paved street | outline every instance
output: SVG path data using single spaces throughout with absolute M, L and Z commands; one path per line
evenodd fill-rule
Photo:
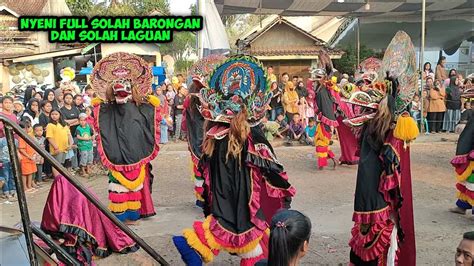
M 299 191 L 294 199 L 292 207 L 306 213 L 311 219 L 314 227 L 310 245 L 310 253 L 301 261 L 305 265 L 347 265 L 349 252 L 347 244 L 350 235 L 353 198 L 357 166 L 343 166 L 335 170 L 317 171 L 313 147 L 304 146 L 282 147 L 275 148 L 278 158 L 285 165 L 291 182 Z M 449 163 L 454 154 L 456 136 L 436 134 L 429 137 L 423 136 L 412 145 L 412 170 L 416 236 L 418 265 L 452 265 L 456 246 L 460 240 L 462 233 L 474 227 L 474 221 L 462 216 L 449 213 L 447 209 L 453 206 L 455 198 L 455 181 L 453 169 Z M 190 177 L 191 169 L 188 152 L 184 143 L 164 145 L 158 157 L 153 163 L 155 178 L 153 189 L 153 196 L 158 215 L 143 221 L 133 229 L 162 255 L 172 265 L 183 265 L 171 241 L 171 235 L 180 233 L 183 228 L 191 226 L 193 221 L 202 217 L 200 210 L 194 206 L 193 184 Z M 122 255 L 113 255 L 108 258 L 97 261 L 98 265 L 152 265 L 152 262 L 142 250 L 134 254 Z M 31 219 L 40 222 L 42 210 L 49 188 L 45 188 L 28 197 Z M 87 180 L 80 178 L 90 188 L 105 202 L 107 198 L 107 180 L 104 175 Z M 11 226 L 20 221 L 17 210 L 17 205 L 8 205 L 2 204 L 0 224 Z M 239 260 L 235 257 L 222 253 L 212 265 L 239 265 Z M 332 147 L 336 154 L 340 153 L 337 141 Z M 446 142 L 440 139 L 447 138 Z

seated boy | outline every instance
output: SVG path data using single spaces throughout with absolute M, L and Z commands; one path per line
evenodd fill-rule
M 278 135 L 279 137 L 283 138 L 284 135 L 286 135 L 289 128 L 289 126 L 286 120 L 285 119 L 285 115 L 281 113 L 279 114 L 278 114 L 276 119 L 275 122 L 277 122 L 279 124 Z
M 305 131 L 301 121 L 299 113 L 295 113 L 291 122 L 290 122 L 287 139 L 287 144 L 291 145 L 291 141 L 300 141 L 300 143 L 304 143 L 304 135 Z
M 308 124 L 305 129 L 305 135 L 304 133 L 305 138 L 304 139 L 307 145 L 315 146 L 314 145 L 314 138 L 316 131 L 316 126 L 315 121 L 313 117 L 309 118 Z
M 278 122 L 274 121 L 269 121 L 267 117 L 265 116 L 262 120 L 262 128 L 266 137 L 268 141 L 272 141 L 274 138 L 274 136 L 279 136 L 277 137 L 283 138 L 279 131 L 280 125 Z

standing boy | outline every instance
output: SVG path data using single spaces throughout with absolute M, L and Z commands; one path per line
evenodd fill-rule
M 87 116 L 84 112 L 79 115 L 79 125 L 76 129 L 76 136 L 78 140 L 78 144 L 77 144 L 80 155 L 80 176 L 88 177 L 91 172 L 91 167 L 93 163 L 93 147 L 92 138 L 93 134 L 92 130 L 88 124 L 86 118 L 87 120 Z

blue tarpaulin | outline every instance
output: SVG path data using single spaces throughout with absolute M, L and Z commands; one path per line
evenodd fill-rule
M 93 68 L 82 68 L 79 73 L 79 75 L 88 75 L 92 73 Z
M 153 76 L 154 76 L 158 78 L 158 84 L 162 84 L 166 78 L 165 68 L 161 66 L 153 66 L 152 68 L 152 72 Z

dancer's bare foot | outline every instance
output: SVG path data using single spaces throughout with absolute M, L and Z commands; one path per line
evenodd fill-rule
M 333 169 L 335 170 L 336 169 L 338 164 L 339 164 L 337 160 L 333 158 L 332 157 L 333 165 Z
M 465 215 L 466 211 L 467 210 L 457 207 L 453 207 L 455 208 L 450 208 L 449 210 L 450 212 L 460 214 Z
M 139 221 L 137 220 L 138 221 L 126 220 L 123 222 L 127 225 L 139 225 Z

